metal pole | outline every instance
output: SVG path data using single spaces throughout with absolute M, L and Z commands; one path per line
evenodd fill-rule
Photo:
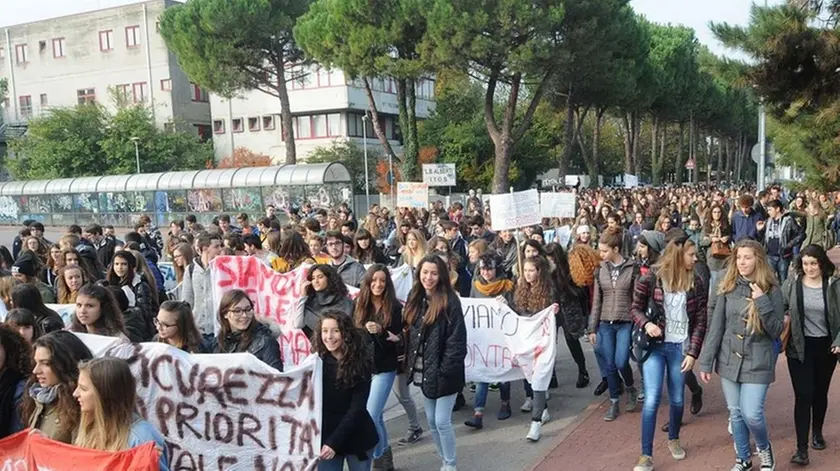
M 766 116 L 765 107 L 762 100 L 759 110 L 759 119 L 758 136 L 760 155 L 757 172 L 757 191 L 762 191 L 765 187 L 766 148 Z
M 363 124 L 363 141 L 364 157 L 365 179 L 365 188 L 367 208 L 369 209 L 371 205 L 370 200 L 369 181 L 368 158 L 367 147 L 366 124 L 368 117 L 366 112 L 362 118 Z

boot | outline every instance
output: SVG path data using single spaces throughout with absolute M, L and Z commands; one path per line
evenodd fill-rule
M 384 464 L 384 453 L 383 456 L 382 456 L 378 458 L 374 458 L 372 462 L 371 471 L 385 471 Z
M 587 371 L 584 370 L 579 372 L 578 378 L 576 384 L 576 388 L 580 389 L 585 387 L 589 385 L 590 381 L 590 379 Z
M 389 445 L 385 450 L 381 458 L 382 460 L 382 467 L 383 471 L 394 471 L 395 469 L 393 455 L 391 447 Z

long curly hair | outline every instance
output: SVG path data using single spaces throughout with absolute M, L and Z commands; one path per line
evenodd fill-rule
M 569 268 L 572 280 L 577 286 L 584 287 L 592 286 L 594 283 L 594 276 L 596 268 L 601 264 L 601 258 L 599 253 L 587 245 L 577 244 L 568 252 Z
M 545 257 L 539 256 L 526 259 L 523 263 L 523 272 L 526 265 L 532 265 L 538 271 L 538 277 L 536 283 L 530 283 L 525 280 L 524 272 L 518 279 L 514 292 L 514 304 L 516 309 L 520 314 L 527 313 L 536 313 L 547 307 L 553 303 L 554 299 L 550 269 L 548 261 Z
M 67 331 L 58 331 L 44 335 L 33 343 L 33 352 L 40 348 L 49 351 L 49 367 L 58 380 L 57 388 L 56 409 L 58 416 L 58 435 L 68 435 L 76 429 L 80 421 L 80 406 L 73 396 L 73 392 L 77 386 L 80 362 L 92 359 L 93 355 L 86 345 L 75 335 Z M 22 420 L 25 425 L 29 425 L 36 408 L 35 400 L 28 394 L 24 394 L 22 408 Z M 25 391 L 29 390 L 38 380 L 32 374 L 27 381 Z
M 777 277 L 768 262 L 765 250 L 761 244 L 751 239 L 743 239 L 737 243 L 730 256 L 727 271 L 719 283 L 718 294 L 725 295 L 735 289 L 741 276 L 737 266 L 737 257 L 739 252 L 743 250 L 751 250 L 756 260 L 755 267 L 750 279 L 750 283 L 756 283 L 764 293 L 768 293 L 778 285 Z M 746 299 L 746 329 L 751 333 L 759 335 L 762 331 L 761 322 L 758 308 L 751 296 Z
M 23 377 L 27 377 L 33 369 L 30 347 L 27 341 L 15 330 L 3 324 L 0 324 L 0 345 L 5 351 L 6 358 L 4 367 L 16 372 Z
M 334 267 L 327 264 L 317 264 L 310 267 L 310 268 L 307 274 L 307 281 L 311 282 L 313 277 L 314 272 L 319 271 L 327 278 L 327 284 L 326 291 L 330 293 L 335 293 L 341 296 L 348 296 L 348 289 Z M 311 283 L 306 289 L 306 296 L 311 297 L 315 295 L 315 290 Z
M 354 326 L 353 319 L 341 311 L 333 310 L 327 310 L 318 321 L 311 338 L 311 351 L 322 357 L 331 354 L 323 342 L 321 331 L 325 321 L 332 320 L 336 322 L 342 337 L 342 357 L 338 362 L 338 370 L 336 380 L 338 389 L 350 389 L 358 383 L 369 380 L 373 372 L 373 356 L 359 329 Z

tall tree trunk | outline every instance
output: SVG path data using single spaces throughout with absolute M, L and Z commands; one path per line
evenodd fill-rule
M 684 137 L 685 125 L 684 121 L 680 121 L 679 124 L 678 149 L 677 154 L 677 158 L 675 164 L 675 180 L 676 184 L 680 185 L 684 182 L 683 178 L 684 168 L 683 169 L 684 163 L 683 157 L 684 145 Z
M 598 174 L 593 161 L 588 154 L 587 148 L 583 131 L 583 126 L 589 111 L 589 107 L 585 107 L 583 111 L 579 113 L 576 117 L 577 124 L 575 134 L 576 140 L 579 146 L 581 154 L 583 160 L 590 178 L 590 187 L 598 187 Z
M 652 181 L 653 185 L 660 185 L 660 176 L 658 171 L 657 158 L 657 139 L 659 131 L 659 121 L 657 116 L 653 116 L 652 120 L 651 135 L 651 163 Z
M 746 137 L 742 131 L 740 142 L 738 155 L 736 156 L 737 170 L 736 182 L 742 181 L 743 161 L 744 149 L 746 146 Z
M 717 163 L 716 176 L 716 180 L 719 184 L 722 180 L 723 158 L 723 148 L 722 138 L 718 136 L 717 141 Z
M 382 126 L 382 123 L 379 117 L 378 111 L 371 88 L 369 79 L 365 77 L 363 81 L 368 102 L 372 125 L 375 134 L 382 145 L 387 157 L 388 155 L 394 160 L 399 161 L 393 150 L 393 149 Z M 399 90 L 399 81 L 398 83 L 398 92 Z
M 621 128 L 623 132 L 624 150 L 625 151 L 624 168 L 625 173 L 630 174 L 635 174 L 634 170 L 632 154 L 633 142 L 633 136 L 630 117 L 628 113 L 623 113 L 621 117 Z
M 572 153 L 575 128 L 575 109 L 572 103 L 572 87 L 570 86 L 568 91 L 566 107 L 566 119 L 563 137 L 563 150 L 559 164 L 559 182 L 564 182 L 569 169 Z
M 725 152 L 726 157 L 725 158 L 723 180 L 721 181 L 729 181 L 730 177 L 731 159 L 731 139 L 728 138 L 724 140 Z
M 694 161 L 694 169 L 688 169 L 689 173 L 689 177 L 690 182 L 694 182 L 697 171 L 697 164 L 695 156 L 695 130 L 693 116 L 693 111 L 690 115 L 689 126 L 689 142 L 688 157 L 688 161 Z
M 403 131 L 407 134 L 406 144 L 404 148 L 403 163 L 403 171 L 407 181 L 417 181 L 420 175 L 418 163 L 419 147 L 417 126 L 416 105 L 416 82 L 413 78 L 406 81 L 407 113 L 408 129 Z
M 600 174 L 601 168 L 600 154 L 599 151 L 601 136 L 601 129 L 604 116 L 608 108 L 605 107 L 600 109 L 596 110 L 596 119 L 593 132 L 592 155 L 596 176 Z
M 286 80 L 286 70 L 283 63 L 280 66 L 275 68 L 277 76 L 277 90 L 281 106 L 281 133 L 285 146 L 285 163 L 291 165 L 296 164 L 296 148 L 293 127 L 293 119 L 290 106 Z
M 664 168 L 665 155 L 666 141 L 667 130 L 668 126 L 666 121 L 661 130 L 659 159 L 658 163 L 659 167 L 658 172 L 660 176 L 660 181 L 667 181 L 667 177 L 663 176 Z
M 633 137 L 632 158 L 634 171 L 637 175 L 641 172 L 639 158 L 639 150 L 641 127 L 641 117 L 639 111 L 634 111 L 632 114 L 631 124 L 632 128 Z

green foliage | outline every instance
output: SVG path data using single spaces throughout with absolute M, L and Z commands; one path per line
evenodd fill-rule
M 16 179 L 46 179 L 136 173 L 135 147 L 131 137 L 137 137 L 141 164 L 141 171 L 145 173 L 204 168 L 206 161 L 213 159 L 212 146 L 208 143 L 202 143 L 191 133 L 179 131 L 164 131 L 156 129 L 150 109 L 140 106 L 133 106 L 120 109 L 116 114 L 110 114 L 102 105 L 87 104 L 71 108 L 59 108 L 51 110 L 48 114 L 30 120 L 27 134 L 11 142 L 10 147 L 16 158 L 8 160 L 10 170 Z
M 321 163 L 340 162 L 345 165 L 350 173 L 354 178 L 354 192 L 363 194 L 365 190 L 365 158 L 364 149 L 353 142 L 341 140 L 335 140 L 330 147 L 321 146 L 317 148 L 307 156 L 306 163 Z M 376 190 L 376 165 L 382 158 L 380 152 L 368 147 L 368 171 L 370 190 L 373 194 Z

